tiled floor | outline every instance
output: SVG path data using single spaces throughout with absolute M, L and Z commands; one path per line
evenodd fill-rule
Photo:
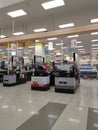
M 68 104 L 67 105 L 57 121 L 56 122 L 51 129 L 52 130 L 97 130 L 98 128 L 98 120 L 97 122 L 98 116 L 98 80 L 83 80 L 82 78 L 81 82 L 80 87 L 75 94 L 68 94 L 56 93 L 55 94 L 53 86 L 50 91 L 35 91 L 30 89 L 31 87 L 30 82 L 27 83 L 22 85 L 11 87 L 3 87 L 1 83 L 0 86 L 0 130 L 14 130 L 17 128 L 31 117 L 34 115 L 38 114 L 41 108 L 42 109 L 47 103 L 51 102 L 56 103 Z M 95 112 L 96 114 L 92 113 Z M 92 123 L 92 127 L 91 125 Z

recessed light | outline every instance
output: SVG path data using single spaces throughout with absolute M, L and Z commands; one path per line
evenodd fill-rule
M 14 18 L 17 17 L 25 15 L 27 15 L 27 14 L 23 9 L 19 9 L 21 10 L 18 10 L 6 13 L 8 14 L 8 15 Z
M 47 39 L 48 41 L 53 40 L 57 40 L 57 38 L 55 37 L 53 38 L 49 38 Z
M 5 38 L 7 36 L 3 35 L 0 35 L 0 38 Z
M 97 42 L 98 40 L 98 39 L 93 39 L 95 40 L 91 40 L 91 42 Z
M 91 23 L 97 23 L 98 22 L 98 18 L 94 19 L 91 19 Z
M 65 24 L 59 25 L 59 28 L 63 28 L 74 27 L 74 23 L 67 23 L 69 24 Z
M 79 37 L 79 35 L 70 35 L 72 36 L 67 36 L 67 38 L 70 38 Z
M 54 8 L 65 5 L 64 0 L 51 0 L 53 1 L 46 2 L 41 4 L 44 9 L 46 10 Z
M 35 29 L 32 31 L 37 32 L 44 32 L 48 30 L 45 28 L 38 28 L 40 29 Z
M 98 32 L 92 32 L 91 35 L 98 35 Z
M 18 36 L 19 35 L 23 35 L 25 33 L 23 32 L 15 32 L 17 33 L 13 33 L 13 35 Z

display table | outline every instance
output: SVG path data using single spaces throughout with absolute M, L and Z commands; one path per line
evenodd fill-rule
M 50 88 L 50 76 L 32 76 L 31 81 L 31 90 L 49 90 Z
M 55 92 L 63 92 L 68 93 L 66 92 L 73 93 L 77 90 L 77 89 L 79 85 L 79 80 L 75 80 L 77 79 L 74 77 L 61 77 L 57 76 L 59 77 L 55 77 Z

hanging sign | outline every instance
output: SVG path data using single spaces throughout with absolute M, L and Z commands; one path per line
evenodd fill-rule
M 71 48 L 76 48 L 77 46 L 77 40 L 76 39 L 72 39 L 71 42 Z
M 49 42 L 48 45 L 48 50 L 53 50 L 53 42 Z

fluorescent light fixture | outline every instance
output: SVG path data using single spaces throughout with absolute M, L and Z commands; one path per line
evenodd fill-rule
M 7 109 L 9 107 L 6 105 L 2 105 L 2 109 L 3 108 Z
M 18 47 L 19 50 L 23 49 L 23 47 Z
M 33 50 L 28 50 L 26 51 L 31 52 Z
M 58 43 L 55 45 L 59 46 L 63 44 L 62 43 Z
M 85 46 L 77 46 L 77 48 L 81 48 Z
M 53 54 L 55 53 L 51 53 L 49 54 Z
M 40 42 L 40 40 L 35 40 L 35 42 Z
M 97 23 L 98 22 L 98 18 L 94 19 L 91 19 L 91 23 Z
M 18 112 L 22 112 L 24 110 L 20 108 L 17 109 Z
M 67 38 L 70 38 L 79 37 L 79 35 L 70 35 L 72 36 L 67 36 Z
M 3 50 L 1 49 L 0 49 L 1 52 Z
M 44 45 L 47 47 L 48 47 L 48 45 Z
M 34 46 L 30 46 L 27 48 L 34 48 Z
M 48 30 L 45 28 L 38 28 L 40 29 L 35 29 L 32 31 L 37 32 L 44 32 Z
M 65 24 L 59 25 L 59 28 L 63 28 L 74 27 L 74 23 L 67 23 L 69 24 Z
M 64 0 L 51 0 L 53 1 L 46 2 L 41 4 L 42 7 L 46 10 L 58 7 L 65 5 Z
M 94 123 L 94 127 L 98 128 L 98 124 L 96 123 Z
M 46 40 L 50 41 L 53 40 L 57 40 L 57 38 L 55 37 L 53 38 L 49 38 Z
M 4 54 L 4 52 L 1 52 L 1 54 Z
M 91 42 L 98 42 L 98 39 L 93 39 L 95 40 L 91 40 Z
M 87 51 L 80 51 L 80 53 L 85 53 Z
M 66 49 L 68 47 L 64 47 L 61 49 Z
M 0 38 L 5 38 L 7 36 L 3 35 L 0 35 Z
M 25 33 L 23 32 L 15 32 L 17 33 L 13 33 L 13 35 L 18 36 L 19 35 L 23 35 Z
M 91 49 L 94 50 L 98 49 L 98 47 L 94 48 Z
M 93 110 L 94 113 L 98 113 L 98 110 Z
M 79 51 L 84 50 L 86 50 L 84 48 L 82 49 L 78 49 Z
M 91 46 L 97 46 L 98 48 L 98 44 L 94 44 Z
M 77 45 L 78 44 L 82 43 L 82 41 L 77 41 Z
M 94 32 L 92 33 L 90 34 L 92 35 L 98 35 L 98 32 Z
M 92 52 L 98 52 L 98 50 L 92 50 Z
M 27 15 L 27 13 L 22 9 L 18 10 L 11 12 L 6 13 L 13 18 L 25 15 Z

